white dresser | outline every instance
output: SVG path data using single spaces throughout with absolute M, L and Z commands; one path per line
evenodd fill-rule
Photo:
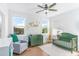
M 11 42 L 11 38 L 6 38 L 8 39 L 0 39 L 0 56 L 12 56 L 13 54 L 13 47 Z
M 47 43 L 48 38 L 48 34 L 42 34 L 43 36 L 43 43 Z

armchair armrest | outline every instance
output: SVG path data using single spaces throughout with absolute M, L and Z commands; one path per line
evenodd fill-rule
M 71 39 L 73 40 L 70 40 L 72 47 L 71 45 L 72 51 L 70 52 L 74 51 L 77 51 L 77 38 L 75 37 L 73 38 Z

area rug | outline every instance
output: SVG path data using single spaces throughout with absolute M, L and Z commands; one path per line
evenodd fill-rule
M 40 48 L 50 56 L 76 56 L 74 54 L 69 51 L 59 47 L 52 44 L 44 44 L 46 45 L 38 46 Z

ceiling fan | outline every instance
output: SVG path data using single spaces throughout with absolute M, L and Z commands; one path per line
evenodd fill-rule
M 42 5 L 44 6 L 38 5 L 36 6 L 43 9 L 36 12 L 37 13 L 45 11 L 45 15 L 46 13 L 47 15 L 48 11 L 57 11 L 57 9 L 52 9 L 52 7 L 53 7 L 57 4 L 55 3 L 54 3 L 50 5 L 46 4 Z

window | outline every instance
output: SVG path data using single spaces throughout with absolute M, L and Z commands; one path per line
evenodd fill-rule
M 25 20 L 25 18 L 15 16 L 13 17 L 12 17 L 14 29 L 14 32 L 19 35 L 22 34 L 24 34 Z
M 2 18 L 0 14 L 0 37 L 1 39 L 1 34 L 2 30 L 1 32 L 2 28 Z
M 42 27 L 42 33 L 48 33 L 48 28 L 46 24 L 43 24 Z
M 48 19 L 46 19 L 42 21 L 42 33 L 48 33 L 48 21 L 49 23 Z

